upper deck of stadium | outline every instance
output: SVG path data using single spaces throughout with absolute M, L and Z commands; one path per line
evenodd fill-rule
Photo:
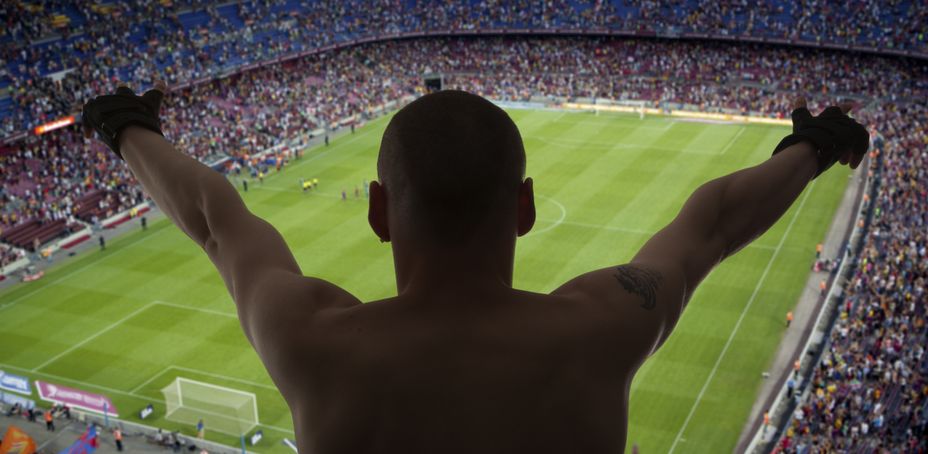
M 114 1 L 97 3 L 53 0 L 0 4 L 0 79 L 0 136 L 9 137 L 75 108 L 49 98 L 42 107 L 27 106 L 15 95 L 45 81 L 46 76 L 61 76 L 74 70 L 86 77 L 132 80 L 163 73 L 171 83 L 181 83 L 225 73 L 241 67 L 352 42 L 434 34 L 581 34 L 749 41 L 843 49 L 928 58 L 928 42 L 925 35 L 928 11 L 912 1 L 794 2 L 726 2 L 689 0 L 666 5 L 659 2 L 564 0 L 540 2 L 517 1 L 444 3 L 410 0 L 392 2 L 271 0 L 218 3 L 192 0 L 150 2 Z

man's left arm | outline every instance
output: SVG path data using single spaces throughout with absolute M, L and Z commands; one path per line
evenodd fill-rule
M 280 233 L 271 225 L 250 212 L 233 186 L 220 174 L 186 154 L 178 151 L 158 132 L 132 124 L 121 128 L 112 136 L 102 136 L 108 129 L 102 125 L 122 120 L 112 114 L 96 115 L 101 109 L 90 103 L 85 108 L 85 135 L 89 137 L 95 128 L 107 144 L 125 160 L 133 174 L 162 211 L 183 231 L 205 251 L 218 270 L 236 305 L 243 330 L 276 380 L 285 378 L 289 354 L 283 346 L 294 344 L 294 333 L 303 332 L 315 313 L 324 308 L 358 304 L 358 300 L 343 290 L 323 280 L 303 276 L 296 261 Z M 140 98 L 149 101 L 156 116 L 161 101 L 150 92 Z M 123 91 L 127 103 L 135 102 Z

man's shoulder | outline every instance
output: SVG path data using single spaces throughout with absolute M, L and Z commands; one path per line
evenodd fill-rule
M 660 263 L 642 262 L 634 262 L 601 269 L 582 274 L 564 284 L 552 292 L 552 296 L 562 296 L 577 301 L 583 301 L 594 304 L 605 304 L 609 307 L 629 301 L 645 311 L 657 310 L 662 300 L 675 300 L 682 297 L 685 291 L 682 271 L 675 267 Z
M 623 337 L 623 344 L 631 350 L 649 355 L 664 341 L 678 318 L 683 306 L 686 292 L 684 275 L 678 267 L 657 262 L 634 262 L 605 268 L 580 275 L 557 289 L 551 294 L 564 296 L 588 306 L 594 313 L 613 324 Z M 633 348 L 633 344 L 642 348 Z

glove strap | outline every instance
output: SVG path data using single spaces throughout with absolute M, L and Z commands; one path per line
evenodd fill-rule
M 99 133 L 101 139 L 120 159 L 124 159 L 119 148 L 119 136 L 124 129 L 129 126 L 139 126 L 162 135 L 159 118 L 151 113 L 141 98 L 133 95 L 111 95 L 98 97 L 85 105 L 82 114 L 82 122 L 86 125 L 91 127 Z
M 813 178 L 814 179 L 834 165 L 839 159 L 838 154 L 834 152 L 834 147 L 832 142 L 824 138 L 822 134 L 827 134 L 827 131 L 819 130 L 807 130 L 785 136 L 776 147 L 772 155 L 775 155 L 785 149 L 801 142 L 808 142 L 815 148 L 817 163 L 817 171 Z

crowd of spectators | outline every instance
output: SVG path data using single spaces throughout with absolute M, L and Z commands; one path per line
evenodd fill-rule
M 922 102 L 881 112 L 878 118 L 886 145 L 877 151 L 883 154 L 878 193 L 872 200 L 874 217 L 855 270 L 845 289 L 845 301 L 830 337 L 830 346 L 814 369 L 807 398 L 798 405 L 783 437 L 779 440 L 778 449 L 788 453 L 845 452 L 928 452 L 928 356 L 924 352 L 928 341 L 926 334 L 928 263 L 928 143 L 928 107 Z
M 28 220 L 37 219 L 44 221 L 65 220 L 68 226 L 76 222 L 75 217 L 82 207 L 80 203 L 84 196 L 94 191 L 102 191 L 106 194 L 100 199 L 93 202 L 103 209 L 99 215 L 95 215 L 84 220 L 92 224 L 104 216 L 114 214 L 131 206 L 141 200 L 142 194 L 135 179 L 118 158 L 97 146 L 89 146 L 75 129 L 60 133 L 29 137 L 12 148 L 8 148 L 0 158 L 0 232 Z
M 443 73 L 446 86 L 505 100 L 596 97 L 645 100 L 655 106 L 684 104 L 700 110 L 780 116 L 788 112 L 790 95 L 802 92 L 811 98 L 813 110 L 843 96 L 859 102 L 858 114 L 882 136 L 878 197 L 873 198 L 875 217 L 827 351 L 813 373 L 811 391 L 798 407 L 778 445 L 784 451 L 797 453 L 858 450 L 925 451 L 928 420 L 928 357 L 925 353 L 928 195 L 928 66 L 921 61 L 833 51 L 702 42 L 572 38 L 502 38 L 443 38 L 388 41 L 338 49 L 265 66 L 175 90 L 167 99 L 163 114 L 164 132 L 180 149 L 207 163 L 226 157 L 245 157 L 309 130 L 333 127 L 340 119 L 364 113 L 376 105 L 420 92 L 423 73 Z M 734 1 L 627 2 L 515 1 L 433 5 L 426 2 L 393 2 L 325 1 L 300 4 L 296 15 L 287 1 L 241 2 L 235 5 L 235 21 L 204 1 L 177 1 L 172 8 L 153 7 L 150 3 L 116 2 L 103 9 L 58 0 L 41 2 L 45 12 L 75 7 L 86 20 L 73 22 L 84 34 L 68 39 L 69 28 L 49 30 L 47 16 L 30 16 L 21 3 L 0 6 L 7 36 L 26 43 L 57 31 L 67 37 L 46 46 L 4 46 L 0 53 L 0 74 L 12 80 L 11 91 L 20 110 L 0 126 L 0 135 L 13 133 L 35 121 L 70 112 L 91 96 L 112 90 L 118 78 L 139 89 L 159 76 L 174 86 L 216 74 L 216 70 L 307 49 L 309 36 L 315 48 L 352 37 L 416 30 L 603 26 L 614 29 L 664 29 L 789 37 L 924 50 L 925 11 L 913 11 L 910 2 L 856 2 L 845 10 L 859 27 L 826 27 L 828 18 L 839 13 L 831 2 L 813 1 L 812 6 Z M 96 142 L 84 140 L 75 126 L 0 148 L 0 231 L 28 219 L 65 219 L 71 224 L 84 194 L 103 190 L 105 197 L 96 201 L 109 214 L 142 201 L 143 193 L 125 165 Z M 193 8 L 208 15 L 204 28 L 186 30 L 177 13 Z M 57 82 L 40 76 L 39 61 L 45 70 L 75 68 Z M 0 245 L 2 265 L 17 259 L 22 252 Z M 126 37 L 143 35 L 145 46 L 124 46 Z M 286 40 L 267 40 L 268 33 L 283 30 Z M 906 17 L 888 28 L 887 20 Z M 5 63 L 18 60 L 15 71 Z
M 38 0 L 0 4 L 0 70 L 0 88 L 6 78 L 14 104 L 8 116 L 0 119 L 0 137 L 11 135 L 75 110 L 83 100 L 107 87 L 115 79 L 150 80 L 158 74 L 174 84 L 207 77 L 241 66 L 349 40 L 412 31 L 460 31 L 504 29 L 564 29 L 630 31 L 667 36 L 695 33 L 805 40 L 814 42 L 862 45 L 882 49 L 902 49 L 928 53 L 926 30 L 928 8 L 919 8 L 917 2 L 864 0 L 845 5 L 823 0 L 805 2 L 677 0 L 673 2 L 573 0 L 466 2 L 335 0 L 304 1 L 288 0 L 248 0 L 218 7 L 211 2 L 196 0 L 157 2 L 124 0 L 103 4 L 57 0 Z M 54 83 L 42 75 L 70 70 Z
M 229 157 L 245 157 L 309 130 L 331 127 L 345 117 L 363 114 L 374 106 L 419 92 L 423 73 L 443 73 L 446 86 L 505 100 L 528 100 L 534 97 L 593 97 L 646 100 L 657 106 L 682 103 L 699 110 L 781 116 L 788 112 L 788 93 L 806 92 L 814 106 L 833 101 L 836 96 L 853 95 L 866 107 L 857 111 L 864 116 L 888 103 L 908 103 L 928 97 L 928 67 L 916 60 L 818 50 L 695 42 L 654 41 L 607 38 L 433 38 L 369 43 L 280 62 L 172 91 L 163 110 L 164 133 L 180 148 L 206 163 Z M 144 197 L 126 167 L 97 142 L 83 140 L 77 125 L 40 136 L 30 136 L 0 150 L 0 231 L 28 219 L 67 219 L 70 224 L 84 194 L 105 190 L 106 197 L 96 201 L 107 215 L 137 203 Z M 93 87 L 101 93 L 113 90 L 115 81 L 104 79 Z M 150 85 L 151 80 L 132 80 L 132 87 Z
M 813 372 L 810 394 L 800 403 L 777 447 L 787 452 L 875 451 L 916 452 L 928 450 L 928 370 L 925 281 L 928 277 L 928 132 L 928 65 L 915 60 L 818 50 L 702 42 L 569 38 L 447 38 L 380 42 L 336 50 L 269 65 L 173 91 L 162 113 L 165 132 L 178 148 L 206 162 L 252 154 L 308 130 L 324 128 L 390 100 L 419 92 L 422 73 L 442 73 L 446 85 L 505 100 L 596 97 L 645 100 L 653 105 L 686 104 L 701 110 L 779 116 L 788 112 L 790 94 L 803 93 L 810 97 L 814 109 L 840 97 L 850 97 L 862 105 L 857 111 L 882 137 L 878 196 L 873 199 L 875 216 L 827 351 Z M 100 4 L 57 0 L 0 4 L 0 83 L 6 81 L 15 106 L 11 115 L 0 120 L 0 138 L 76 110 L 86 98 L 112 90 L 119 79 L 139 89 L 158 77 L 175 86 L 214 76 L 231 68 L 358 38 L 411 31 L 567 28 L 630 30 L 668 36 L 691 32 L 806 40 L 928 52 L 928 10 L 911 1 L 800 2 L 679 0 L 670 2 L 574 0 L 467 2 L 332 0 L 312 1 L 258 0 L 217 7 L 204 0 L 179 0 L 169 4 L 131 0 Z M 32 218 L 73 222 L 82 196 L 98 190 L 106 195 L 95 202 L 111 213 L 138 203 L 144 195 L 124 164 L 98 143 L 84 140 L 75 126 L 0 148 L 0 231 Z M 0 244 L 0 266 L 16 260 L 23 253 Z M 192 27 L 184 18 L 192 13 L 206 15 Z M 60 70 L 71 70 L 55 81 L 43 75 Z

